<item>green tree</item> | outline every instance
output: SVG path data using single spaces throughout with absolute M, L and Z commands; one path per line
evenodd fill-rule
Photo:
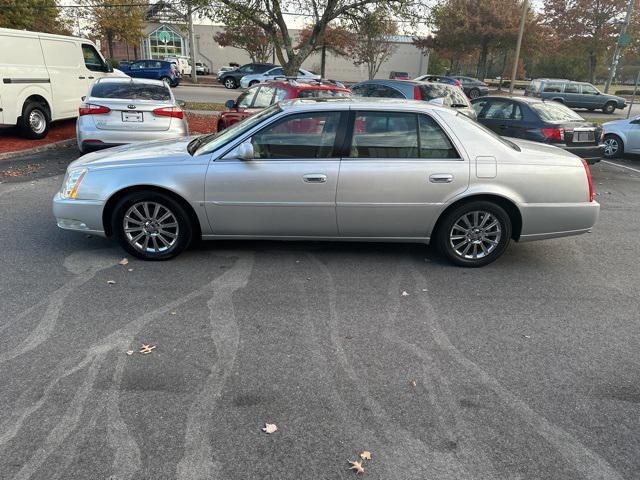
M 320 76 L 324 79 L 326 70 L 326 53 L 329 52 L 337 56 L 348 57 L 353 46 L 353 33 L 343 26 L 339 25 L 327 25 L 325 32 L 318 40 L 312 52 L 319 52 L 321 57 L 320 70 Z M 307 26 L 300 32 L 298 48 L 304 45 L 312 34 L 313 30 L 313 26 Z
M 92 34 L 106 41 L 110 59 L 114 58 L 113 49 L 115 40 L 120 40 L 133 45 L 137 44 L 143 37 L 144 19 L 144 7 L 140 6 L 140 0 L 83 0 L 84 10 L 84 16 L 88 22 Z
M 71 34 L 71 24 L 70 20 L 62 17 L 61 12 L 57 5 L 55 0 L 4 0 L 0 9 L 0 27 L 5 28 L 23 29 L 26 30 L 67 35 Z
M 625 12 L 627 0 L 546 0 L 544 4 L 544 16 L 547 20 L 547 24 L 552 27 L 556 35 L 564 41 L 564 48 L 572 49 L 583 52 L 587 55 L 589 81 L 595 84 L 598 62 L 606 56 L 607 49 L 614 46 L 617 39 L 616 35 Z
M 253 62 L 267 62 L 273 50 L 273 46 L 270 39 L 261 27 L 248 21 L 244 18 L 238 15 L 230 15 L 227 20 L 224 30 L 215 34 L 214 39 L 219 45 L 224 47 L 231 46 L 245 51 L 250 57 Z
M 287 75 L 295 75 L 304 61 L 314 50 L 331 22 L 340 19 L 349 18 L 371 7 L 381 5 L 385 6 L 396 15 L 407 14 L 416 2 L 410 0 L 254 0 L 218 0 L 215 6 L 208 9 L 210 17 L 225 24 L 230 16 L 237 15 L 261 27 L 270 39 L 275 48 L 276 55 Z M 294 12 L 308 15 L 312 19 L 311 26 L 311 34 L 302 43 L 298 43 L 290 31 L 285 17 L 287 12 Z
M 352 27 L 354 31 L 354 41 L 350 48 L 353 59 L 355 65 L 366 65 L 369 79 L 373 79 L 378 72 L 381 66 L 397 49 L 397 45 L 391 41 L 390 37 L 398 33 L 396 22 L 389 18 L 388 13 L 383 7 L 369 12 L 367 12 L 357 17 L 352 20 Z

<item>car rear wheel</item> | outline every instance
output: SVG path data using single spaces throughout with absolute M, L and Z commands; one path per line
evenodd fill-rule
M 225 88 L 229 89 L 233 89 L 237 88 L 237 85 L 235 79 L 231 77 L 229 77 L 225 79 L 223 85 L 224 83 Z
M 611 114 L 615 112 L 616 106 L 615 102 L 607 102 L 602 109 L 602 111 L 606 114 Z
M 217 132 L 220 132 L 225 129 L 224 121 L 220 120 L 217 125 Z
M 478 89 L 474 88 L 469 91 L 469 98 L 471 99 L 475 99 L 479 97 L 480 96 L 480 92 Z
M 624 146 L 623 142 L 620 137 L 614 134 L 607 134 L 604 138 L 604 154 L 605 158 L 611 159 L 620 157 L 624 152 Z
M 456 208 L 449 212 L 442 220 L 436 233 L 436 246 L 451 262 L 459 266 L 468 267 L 481 267 L 494 261 L 503 254 L 510 241 L 512 229 L 510 218 L 503 208 L 494 203 L 486 201 L 472 201 Z
M 142 191 L 129 194 L 120 200 L 113 211 L 112 220 L 112 231 L 124 249 L 132 255 L 145 260 L 165 260 L 174 257 L 183 251 L 191 242 L 193 234 L 193 228 L 189 216 L 182 206 L 170 196 L 161 193 L 150 191 Z
M 255 80 L 251 81 L 248 85 L 250 87 L 259 83 L 259 81 Z
M 34 101 L 30 101 L 25 104 L 19 124 L 19 129 L 23 136 L 30 139 L 41 139 L 47 136 L 49 128 L 50 117 L 48 108 L 42 104 Z

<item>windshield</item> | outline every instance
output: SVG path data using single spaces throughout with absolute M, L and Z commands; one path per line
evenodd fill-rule
M 200 155 L 210 153 L 222 147 L 234 139 L 263 121 L 281 112 L 280 108 L 277 104 L 263 110 L 256 114 L 245 119 L 218 133 L 201 136 L 191 141 L 188 146 L 188 150 L 191 155 L 195 154 Z
M 551 122 L 568 121 L 585 121 L 582 117 L 567 107 L 557 102 L 543 102 L 539 103 L 533 103 L 529 105 L 542 120 Z
M 463 114 L 458 113 L 457 117 L 462 119 L 475 127 L 481 129 L 489 135 L 508 147 L 516 151 L 520 152 L 522 150 L 516 144 L 498 135 L 487 127 Z

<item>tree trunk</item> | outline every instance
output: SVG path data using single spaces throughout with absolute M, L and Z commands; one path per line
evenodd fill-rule
M 597 57 L 594 52 L 590 52 L 589 55 L 589 79 L 590 83 L 594 84 L 595 82 L 595 77 L 597 62 Z
M 195 43 L 195 37 L 193 23 L 193 10 L 190 8 L 188 12 L 188 33 L 189 33 L 191 68 L 192 66 L 191 75 L 192 83 L 197 84 L 196 60 Z
M 109 59 L 113 61 L 113 54 L 114 40 L 113 35 L 110 31 L 108 34 L 107 32 L 107 40 L 109 55 Z
M 326 77 L 325 73 L 326 65 L 326 47 L 323 43 L 321 50 L 321 78 L 325 78 Z
M 498 91 L 502 91 L 503 78 L 504 72 L 506 68 L 507 64 L 507 57 L 508 53 L 506 49 L 505 48 L 503 55 L 502 68 L 501 68 L 499 85 L 498 86 Z
M 479 80 L 484 81 L 486 74 L 486 67 L 488 51 L 488 43 L 485 39 L 481 45 L 478 62 L 476 76 Z

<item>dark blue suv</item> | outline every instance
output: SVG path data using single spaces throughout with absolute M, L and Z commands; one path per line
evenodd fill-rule
M 138 60 L 120 68 L 122 71 L 131 77 L 138 78 L 144 78 L 160 80 L 166 80 L 172 88 L 179 85 L 180 81 L 180 77 L 175 65 L 170 62 L 157 60 Z

